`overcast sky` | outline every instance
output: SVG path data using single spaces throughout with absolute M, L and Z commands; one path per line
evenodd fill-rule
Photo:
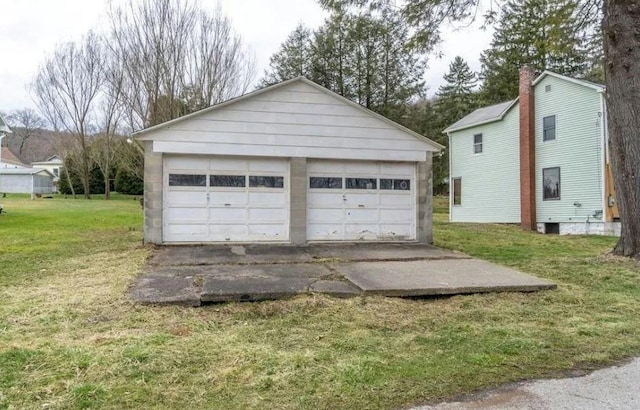
M 35 107 L 27 87 L 44 57 L 53 50 L 58 43 L 79 39 L 89 29 L 99 25 L 105 14 L 106 0 L 2 0 L 2 17 L 0 21 L 0 111 L 5 112 L 24 107 Z M 302 22 L 312 29 L 318 27 L 326 16 L 314 0 L 218 0 L 224 13 L 232 19 L 234 27 L 255 54 L 257 63 L 257 81 L 268 66 L 269 59 L 298 23 Z M 431 96 L 442 82 L 442 76 L 446 73 L 450 60 L 458 54 L 466 59 L 474 70 L 479 70 L 479 55 L 489 44 L 491 32 L 478 30 L 478 23 L 466 28 L 448 28 L 444 34 L 445 41 L 440 48 L 444 55 L 442 59 L 430 58 L 429 68 L 425 76 Z M 202 0 L 203 6 L 215 8 L 217 0 Z

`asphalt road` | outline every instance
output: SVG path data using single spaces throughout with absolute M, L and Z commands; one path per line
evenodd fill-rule
M 640 357 L 626 364 L 596 371 L 586 376 L 560 379 L 548 379 L 519 383 L 480 393 L 469 397 L 463 401 L 442 403 L 430 406 L 417 407 L 413 410 L 508 409 L 531 409 L 539 410 L 548 409 L 605 410 L 609 409 L 624 410 L 635 410 L 640 409 Z

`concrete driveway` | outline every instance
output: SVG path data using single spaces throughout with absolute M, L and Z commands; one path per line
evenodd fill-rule
M 305 293 L 324 293 L 339 297 L 347 297 L 365 294 L 378 294 L 387 296 L 408 297 L 506 291 L 535 291 L 556 288 L 552 283 L 517 271 L 451 251 L 421 244 L 385 244 L 342 243 L 301 246 L 271 245 L 237 245 L 169 246 L 158 247 L 148 261 L 143 275 L 139 277 L 131 292 L 132 297 L 136 302 L 152 304 L 179 304 L 195 306 L 208 302 L 239 301 L 251 301 L 289 297 Z
M 416 407 L 412 410 L 500 410 L 507 409 L 530 410 L 562 409 L 569 410 L 586 410 L 621 409 L 635 410 L 640 409 L 640 390 L 637 383 L 640 378 L 640 359 L 636 359 L 626 364 L 596 371 L 586 376 L 569 378 L 538 380 L 508 385 L 469 396 L 464 400 L 442 403 L 431 406 Z

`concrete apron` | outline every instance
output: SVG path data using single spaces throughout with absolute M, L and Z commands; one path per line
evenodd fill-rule
M 144 272 L 138 279 L 131 292 L 131 297 L 137 302 L 147 304 L 176 304 L 196 306 L 209 302 L 252 301 L 286 298 L 301 294 L 323 293 L 338 297 L 348 297 L 370 294 L 401 297 L 413 297 L 488 292 L 516 291 L 527 292 L 556 288 L 555 284 L 517 271 L 451 251 L 422 244 L 379 244 L 342 243 L 300 246 L 249 245 L 173 246 L 159 247 L 149 259 Z

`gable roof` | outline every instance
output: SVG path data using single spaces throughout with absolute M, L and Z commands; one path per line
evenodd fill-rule
M 558 79 L 566 81 L 593 89 L 599 92 L 603 92 L 605 89 L 604 85 L 585 80 L 575 78 L 562 75 L 551 71 L 545 70 L 531 83 L 535 87 L 543 79 L 548 76 L 554 77 Z
M 447 133 L 464 129 L 479 125 L 501 120 L 513 105 L 514 106 L 518 99 L 508 101 L 493 105 L 477 109 L 448 127 L 442 133 Z
M 22 162 L 20 158 L 16 155 L 14 153 L 9 147 L 3 147 L 1 148 L 0 157 L 0 161 L 4 163 L 20 166 L 24 167 L 28 167 L 30 166 Z
M 30 163 L 33 165 L 55 165 L 62 164 L 63 162 L 61 158 L 57 155 L 53 155 L 43 161 L 37 161 Z
M 465 129 L 497 121 L 502 120 L 509 110 L 518 103 L 518 98 L 513 100 L 485 107 L 479 108 L 456 122 L 445 129 L 442 133 L 448 133 Z M 545 69 L 532 83 L 533 88 L 546 77 L 549 76 L 593 89 L 598 92 L 603 92 L 606 86 L 595 83 L 562 75 Z
M 204 114 L 244 101 L 262 94 L 266 92 L 274 90 L 296 82 L 301 82 L 312 87 L 357 109 L 368 115 L 384 122 L 391 126 L 416 138 L 431 145 L 438 151 L 446 147 L 397 123 L 358 104 L 302 76 L 291 79 L 283 81 L 279 83 L 260 89 L 254 91 L 195 112 L 177 118 L 133 133 L 132 136 L 137 139 L 144 140 L 150 139 L 147 134 Z

